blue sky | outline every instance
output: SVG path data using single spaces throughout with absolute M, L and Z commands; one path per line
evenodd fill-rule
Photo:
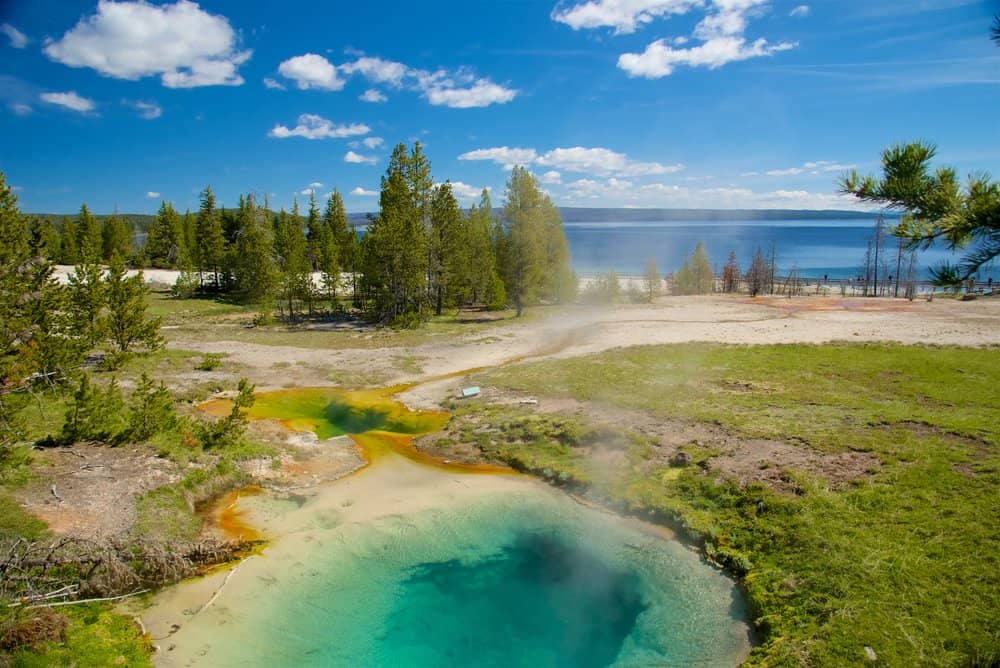
M 938 143 L 940 160 L 960 170 L 1000 172 L 1000 50 L 987 36 L 998 2 L 950 0 L 821 1 L 701 0 L 497 0 L 493 2 L 260 2 L 236 0 L 173 3 L 12 1 L 0 3 L 0 162 L 25 211 L 74 212 L 84 200 L 96 211 L 153 212 L 165 198 L 181 209 L 197 207 L 197 192 L 210 183 L 224 203 L 233 203 L 242 191 L 269 195 L 272 206 L 290 207 L 294 197 L 340 189 L 351 212 L 377 209 L 376 193 L 392 144 L 421 140 L 438 180 L 452 180 L 465 205 L 484 186 L 500 201 L 511 164 L 529 164 L 559 205 L 733 208 L 846 208 L 835 192 L 835 179 L 848 165 L 873 171 L 884 145 L 921 138 Z

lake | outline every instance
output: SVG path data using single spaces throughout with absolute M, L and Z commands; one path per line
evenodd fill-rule
M 565 223 L 564 227 L 572 258 L 572 266 L 578 273 L 585 274 L 614 270 L 620 274 L 642 274 L 650 257 L 654 259 L 661 274 L 677 270 L 699 241 L 704 243 L 712 265 L 719 273 L 731 251 L 735 251 L 741 268 L 745 270 L 758 246 L 766 253 L 773 241 L 779 272 L 787 272 L 794 264 L 802 277 L 850 278 L 858 276 L 863 265 L 868 242 L 873 232 L 873 221 L 853 220 L 728 221 L 719 223 L 700 221 Z M 928 268 L 944 260 L 955 261 L 959 256 L 941 247 L 918 252 L 918 278 L 929 278 Z M 895 274 L 897 242 L 891 236 L 886 243 L 889 274 Z M 991 275 L 995 281 L 1000 280 L 1000 270 L 995 266 L 979 273 L 979 280 L 984 281 Z

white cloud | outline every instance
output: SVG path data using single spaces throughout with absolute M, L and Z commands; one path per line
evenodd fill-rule
M 160 193 L 155 191 L 147 191 L 145 195 L 146 198 L 152 199 L 156 199 L 160 197 Z
M 459 160 L 487 160 L 503 165 L 506 170 L 516 165 L 534 165 L 553 168 L 545 173 L 546 183 L 557 183 L 561 176 L 560 170 L 569 172 L 588 173 L 604 176 L 611 175 L 633 177 L 674 173 L 684 170 L 685 166 L 681 164 L 667 165 L 655 162 L 644 162 L 632 160 L 627 155 L 604 148 L 588 148 L 582 147 L 556 148 L 539 155 L 534 148 L 511 148 L 504 146 L 470 151 L 457 156 Z
M 789 16 L 794 17 L 806 17 L 810 12 L 810 7 L 807 5 L 799 5 L 790 10 Z
M 16 115 L 21 116 L 25 116 L 33 112 L 33 110 L 31 106 L 25 103 L 19 102 L 14 102 L 9 105 L 9 107 Z
M 572 148 L 556 148 L 541 155 L 535 160 L 535 164 L 573 172 L 590 173 L 600 175 L 614 174 L 632 177 L 674 173 L 686 169 L 683 164 L 665 165 L 654 162 L 643 162 L 631 160 L 624 154 L 601 148 L 570 147 Z
M 352 62 L 343 64 L 339 67 L 347 74 L 360 73 L 371 82 L 387 84 L 397 88 L 402 86 L 404 78 L 411 75 L 411 69 L 399 62 L 386 60 L 376 57 L 362 56 Z
M 266 77 L 263 79 L 263 83 L 266 88 L 276 90 L 286 90 L 286 88 L 283 84 L 278 81 L 270 77 Z
M 475 187 L 460 181 L 451 181 L 450 183 L 452 191 L 456 198 L 462 200 L 470 200 L 477 199 L 481 196 L 483 189 L 482 187 Z M 486 187 L 486 191 L 491 191 L 491 187 Z
M 123 100 L 122 102 L 127 105 L 132 107 L 137 110 L 142 118 L 148 120 L 152 120 L 162 116 L 162 109 L 158 104 L 141 101 L 133 101 Z
M 362 101 L 373 103 L 381 103 L 387 101 L 387 97 L 383 93 L 376 89 L 367 89 L 358 99 Z
M 660 39 L 650 43 L 642 53 L 624 53 L 619 58 L 617 66 L 633 77 L 642 77 L 654 79 L 670 75 L 679 64 L 694 67 L 702 66 L 715 69 L 731 62 L 766 56 L 794 48 L 795 44 L 784 42 L 770 44 L 762 38 L 748 44 L 743 37 L 724 36 L 711 39 L 698 46 L 684 49 L 675 49 L 665 44 L 665 40 Z
M 146 76 L 160 75 L 164 87 L 183 88 L 214 85 L 241 85 L 244 81 L 237 68 L 248 59 L 252 51 L 237 51 L 237 36 L 226 17 L 202 11 L 197 3 L 184 0 L 159 6 L 142 1 L 123 1 L 99 0 L 96 14 L 83 18 L 59 40 L 47 40 L 43 51 L 51 59 L 72 67 L 89 67 L 108 77 L 136 80 Z
M 567 8 L 556 7 L 551 14 L 552 19 L 570 26 L 574 29 L 609 27 L 614 29 L 615 34 L 628 34 L 658 18 L 675 14 L 683 14 L 702 4 L 701 0 L 590 0 Z
M 822 160 L 802 163 L 804 165 L 780 169 L 775 169 L 764 172 L 766 176 L 786 176 L 799 175 L 808 172 L 815 175 L 823 173 L 844 171 L 856 167 L 854 164 L 843 164 L 833 161 Z
M 16 49 L 23 49 L 30 41 L 26 35 L 8 23 L 3 23 L 0 27 L 0 31 L 9 38 L 11 46 Z
M 531 148 L 510 148 L 505 146 L 493 148 L 478 149 L 464 153 L 458 156 L 458 160 L 466 160 L 470 161 L 487 160 L 503 165 L 504 169 L 511 169 L 517 165 L 527 165 L 533 163 L 537 156 L 535 149 Z
M 267 135 L 273 138 L 301 137 L 312 140 L 319 139 L 342 138 L 367 134 L 371 129 L 366 125 L 361 123 L 354 123 L 347 125 L 334 125 L 332 121 L 315 114 L 303 114 L 298 117 L 298 124 L 293 129 L 277 123 Z
M 548 171 L 541 175 L 540 179 L 542 183 L 547 184 L 561 184 L 561 173 L 557 171 L 553 170 L 552 171 Z
M 85 113 L 93 111 L 96 106 L 93 100 L 79 95 L 74 91 L 59 93 L 43 93 L 39 96 L 42 101 L 67 108 L 78 112 Z
M 359 186 L 351 190 L 349 194 L 351 195 L 358 196 L 369 197 L 378 195 L 379 194 L 375 191 L 366 190 Z
M 493 82 L 489 78 L 478 77 L 469 69 L 464 67 L 451 71 L 442 68 L 434 71 L 412 68 L 402 63 L 371 56 L 360 55 L 354 60 L 335 66 L 324 57 L 314 54 L 306 54 L 285 60 L 279 67 L 280 74 L 296 81 L 299 88 L 320 88 L 328 90 L 341 90 L 346 82 L 337 75 L 351 76 L 358 75 L 370 82 L 398 89 L 404 88 L 418 92 L 432 105 L 459 108 L 481 107 L 509 102 L 515 98 L 518 91 Z M 386 96 L 379 90 L 373 88 L 366 91 L 358 98 L 363 101 L 377 103 L 386 101 Z
M 802 190 L 778 190 L 759 192 L 745 188 L 731 187 L 698 188 L 666 183 L 653 183 L 638 185 L 630 181 L 611 178 L 606 180 L 581 179 L 567 184 L 565 194 L 557 199 L 563 205 L 579 204 L 609 206 L 674 208 L 715 208 L 722 209 L 745 208 L 802 209 L 861 209 L 864 205 L 859 205 L 854 198 L 832 193 L 814 192 Z
M 308 187 L 311 189 L 317 189 L 322 187 L 324 185 L 320 182 L 311 182 Z
M 513 100 L 517 94 L 516 90 L 504 87 L 494 83 L 487 79 L 479 79 L 470 85 L 465 87 L 441 83 L 431 85 L 424 90 L 424 94 L 429 103 L 436 106 L 447 106 L 453 108 L 465 108 L 484 107 L 494 104 L 502 104 Z
M 344 156 L 344 161 L 348 163 L 359 164 L 375 164 L 376 158 L 372 156 L 367 156 L 356 153 L 350 149 Z
M 554 20 L 565 23 L 575 29 L 609 27 L 617 34 L 631 33 L 646 24 L 673 15 L 684 15 L 696 10 L 703 10 L 705 14 L 695 27 L 692 36 L 702 44 L 679 49 L 689 41 L 685 36 L 658 39 L 649 43 L 641 53 L 624 53 L 619 56 L 618 67 L 633 77 L 659 78 L 670 75 L 677 66 L 717 68 L 731 62 L 766 56 L 793 48 L 797 45 L 789 42 L 770 43 L 762 37 L 748 42 L 745 33 L 749 19 L 764 12 L 767 0 L 589 0 L 567 8 L 557 7 L 551 15 Z
M 305 188 L 298 193 L 301 195 L 306 196 L 310 196 L 314 195 L 316 191 L 315 190 L 314 188 Z
M 296 82 L 297 87 L 302 90 L 313 88 L 336 91 L 344 87 L 345 81 L 337 76 L 337 68 L 322 56 L 316 54 L 308 53 L 285 60 L 279 65 L 278 70 L 281 75 Z
M 360 142 L 366 147 L 370 149 L 375 149 L 382 145 L 384 141 L 382 137 L 367 137 Z

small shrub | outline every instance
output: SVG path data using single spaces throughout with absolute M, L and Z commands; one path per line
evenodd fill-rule
M 80 441 L 97 441 L 116 445 L 123 435 L 126 427 L 125 406 L 117 381 L 113 378 L 106 389 L 102 390 L 91 385 L 89 375 L 83 374 L 66 414 L 62 432 L 63 441 L 70 443 Z
M 132 396 L 131 412 L 129 416 L 128 431 L 129 437 L 136 441 L 146 441 L 156 434 L 171 430 L 176 426 L 177 421 L 172 398 L 164 384 L 160 382 L 158 386 L 143 372 L 138 386 Z
M 216 369 L 221 365 L 223 356 L 218 353 L 208 353 L 203 356 L 201 362 L 196 367 L 197 370 L 206 371 L 212 371 Z

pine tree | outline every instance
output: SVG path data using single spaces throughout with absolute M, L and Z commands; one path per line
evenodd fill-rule
M 317 230 L 314 246 L 317 255 L 316 268 L 320 271 L 323 293 L 329 301 L 331 310 L 336 310 L 337 306 L 336 295 L 340 279 L 339 257 L 337 247 L 332 232 L 324 222 Z
M 54 261 L 58 259 L 60 250 L 59 235 L 51 219 L 34 216 L 29 223 L 29 243 L 32 255 Z
M 644 282 L 646 297 L 646 301 L 651 303 L 658 294 L 660 285 L 659 276 L 655 260 L 651 256 L 647 261 Z
M 339 283 L 339 271 L 345 271 L 351 273 L 351 284 L 352 296 L 357 294 L 357 275 L 359 271 L 358 257 L 360 253 L 360 245 L 356 231 L 353 226 L 348 226 L 348 220 L 341 195 L 335 188 L 329 195 L 323 215 L 323 221 L 330 233 L 332 246 L 335 255 L 331 254 L 328 248 L 327 262 L 336 257 L 336 267 L 330 263 L 327 268 L 334 269 L 338 274 L 335 278 L 331 271 L 324 284 L 329 292 L 331 284 L 335 290 Z M 331 282 L 331 278 L 337 279 Z
M 735 251 L 731 251 L 726 264 L 723 268 L 723 290 L 728 293 L 733 293 L 738 291 L 740 276 L 740 270 Z
M 121 354 L 131 352 L 138 344 L 149 350 L 155 350 L 163 345 L 163 340 L 159 333 L 161 318 L 146 318 L 146 297 L 148 290 L 145 284 L 142 270 L 132 277 L 127 276 L 123 259 L 117 254 L 110 260 L 105 285 L 107 311 L 102 329 L 106 333 L 114 353 Z
M 148 230 L 145 251 L 147 261 L 154 267 L 176 268 L 180 265 L 185 256 L 184 222 L 172 205 L 163 200 L 156 216 Z
M 542 193 L 536 178 L 525 167 L 515 166 L 507 185 L 503 217 L 503 275 L 507 294 L 513 299 L 518 317 L 522 314 L 525 305 L 537 299 L 545 283 L 549 260 L 549 235 L 554 234 L 555 224 L 550 231 L 546 218 L 552 202 Z
M 712 292 L 713 282 L 713 273 L 707 253 L 702 242 L 697 242 L 691 262 L 692 282 L 693 280 L 692 291 L 696 294 L 707 294 Z
M 307 242 L 296 199 L 290 216 L 282 209 L 275 218 L 274 227 L 274 253 L 278 263 L 279 279 L 279 291 L 288 309 L 288 318 L 295 318 L 295 302 L 308 296 L 311 279 L 308 263 L 306 258 Z
M 128 437 L 134 441 L 141 442 L 145 441 L 157 434 L 171 429 L 177 424 L 177 418 L 172 397 L 162 381 L 157 385 L 144 372 L 135 390 L 132 395 L 127 430 Z
M 278 278 L 273 255 L 273 235 L 271 226 L 263 220 L 264 212 L 258 210 L 251 195 L 241 199 L 241 205 L 237 213 L 237 219 L 240 224 L 235 246 L 233 265 L 235 288 L 238 295 L 244 302 L 259 305 L 262 315 L 266 317 L 272 307 Z
M 92 385 L 88 374 L 84 372 L 65 415 L 62 436 L 64 442 L 95 441 L 114 444 L 118 442 L 125 428 L 125 407 L 117 381 L 113 378 L 106 389 L 102 390 Z
M 226 242 L 223 232 L 220 213 L 215 207 L 215 198 L 209 185 L 201 194 L 201 204 L 196 222 L 196 244 L 199 273 L 203 274 L 210 271 L 213 275 L 213 285 L 216 290 L 221 287 L 220 272 L 226 249 Z
M 100 262 L 103 256 L 103 241 L 101 227 L 98 221 L 90 212 L 86 204 L 82 204 L 76 224 L 76 243 L 79 255 L 79 262 Z
M 115 253 L 124 258 L 131 256 L 132 252 L 132 231 L 127 221 L 116 213 L 104 219 L 102 226 L 102 258 L 107 262 Z
M 427 234 L 420 217 L 417 195 L 411 190 L 408 179 L 408 157 L 405 145 L 399 143 L 393 152 L 387 172 L 382 179 L 379 214 L 369 227 L 365 245 L 364 276 L 365 288 L 371 292 L 373 300 L 368 306 L 370 315 L 380 321 L 408 325 L 416 324 L 422 316 L 427 294 Z
M 75 265 L 80 261 L 79 250 L 77 243 L 77 226 L 74 220 L 69 217 L 63 217 L 60 227 L 60 238 L 58 262 L 65 265 Z
M 432 194 L 430 209 L 430 233 L 428 237 L 428 254 L 432 295 L 436 315 L 441 315 L 445 304 L 451 302 L 456 296 L 465 273 L 466 258 L 463 234 L 463 218 L 449 181 L 435 188 Z
M 489 193 L 485 188 L 482 192 L 479 204 L 471 207 L 467 217 L 466 228 L 466 249 L 468 257 L 467 267 L 470 296 L 474 303 L 483 303 L 490 307 L 502 306 L 506 298 L 496 294 L 497 286 L 503 287 L 497 272 L 497 263 L 492 236 L 494 223 Z
M 69 275 L 69 297 L 76 328 L 87 349 L 93 348 L 104 337 L 103 324 L 100 316 L 105 304 L 105 287 L 102 281 L 102 268 L 94 261 L 86 261 L 77 265 L 73 274 Z

